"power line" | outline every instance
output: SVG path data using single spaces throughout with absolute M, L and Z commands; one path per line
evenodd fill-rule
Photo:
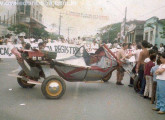
M 161 9 L 165 7 L 165 5 L 162 6 L 153 10 L 149 12 L 139 16 L 139 17 L 143 17 L 150 14 L 154 12 L 156 12 Z
M 118 11 L 122 16 L 123 14 L 123 12 L 111 1 L 106 1 L 109 2 L 113 5 L 116 10 L 118 10 Z

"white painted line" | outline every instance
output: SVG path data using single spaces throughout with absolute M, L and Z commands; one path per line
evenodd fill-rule
M 19 105 L 24 106 L 27 104 L 23 103 Z
M 12 91 L 12 88 L 10 88 L 9 91 Z

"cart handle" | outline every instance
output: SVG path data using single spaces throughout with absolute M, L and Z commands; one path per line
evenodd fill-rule
M 123 64 L 122 63 L 114 54 L 107 46 L 106 44 L 103 44 L 103 47 L 114 57 L 119 65 Z

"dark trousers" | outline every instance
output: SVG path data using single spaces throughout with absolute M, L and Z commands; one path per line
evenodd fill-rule
M 154 81 L 153 82 L 152 95 L 151 100 L 151 102 L 153 105 L 156 97 L 156 93 L 157 83 L 158 82 Z
M 143 94 L 145 89 L 146 79 L 145 81 L 144 70 L 144 65 L 140 65 L 138 75 L 139 73 L 139 79 L 141 82 L 141 87 L 140 94 Z
M 133 72 L 135 75 L 136 71 L 136 63 L 132 70 L 132 74 Z M 133 85 L 134 82 L 133 78 L 130 78 L 130 85 Z
M 146 82 L 145 76 L 143 76 L 143 78 L 141 82 L 141 87 L 140 94 L 142 94 L 143 96 L 144 93 Z

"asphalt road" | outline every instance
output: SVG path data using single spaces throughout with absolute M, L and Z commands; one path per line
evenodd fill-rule
M 116 76 L 115 71 L 108 83 L 74 83 L 66 82 L 67 89 L 64 95 L 61 99 L 57 100 L 49 100 L 44 97 L 41 92 L 40 86 L 37 86 L 32 89 L 24 89 L 20 87 L 17 83 L 16 78 L 7 75 L 14 70 L 18 68 L 18 65 L 14 59 L 3 59 L 3 62 L 0 62 L 0 120 L 165 120 L 165 115 L 159 115 L 155 112 L 151 110 L 155 105 L 150 104 L 149 100 L 144 99 L 134 92 L 133 88 L 128 87 L 129 78 L 127 74 L 125 75 L 123 83 L 126 85 L 122 86 L 117 86 L 115 83 Z

